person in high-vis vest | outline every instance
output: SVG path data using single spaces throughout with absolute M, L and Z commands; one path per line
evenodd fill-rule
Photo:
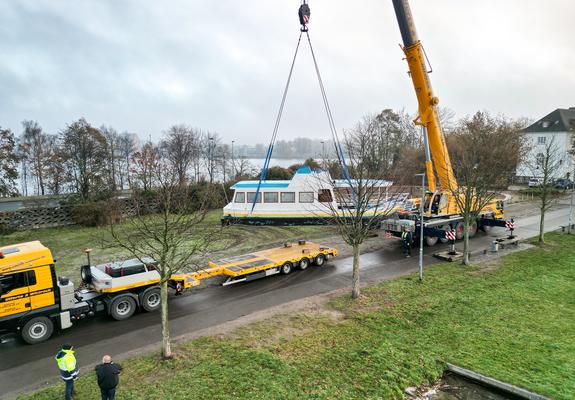
M 61 349 L 57 354 L 55 358 L 57 362 L 61 377 L 65 383 L 65 400 L 72 400 L 73 396 L 74 384 L 74 380 L 76 380 L 78 375 L 78 371 L 77 362 L 74 353 L 73 346 L 69 344 L 64 344 Z
M 403 246 L 403 252 L 404 256 L 409 257 L 411 256 L 411 247 L 413 240 L 413 236 L 410 230 L 404 227 L 402 231 L 401 237 Z

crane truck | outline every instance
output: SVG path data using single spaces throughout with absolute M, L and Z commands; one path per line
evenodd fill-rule
M 33 344 L 40 343 L 51 337 L 55 329 L 64 330 L 70 328 L 77 321 L 100 314 L 106 314 L 116 320 L 127 320 L 139 309 L 149 312 L 156 311 L 161 305 L 158 265 L 152 258 L 135 259 L 92 266 L 88 264 L 81 267 L 81 285 L 77 290 L 69 279 L 56 276 L 55 261 L 51 251 L 38 241 L 0 247 L 0 335 L 19 334 L 26 343 Z M 199 286 L 203 280 L 218 276 L 226 278 L 223 285 L 245 282 L 277 274 L 287 275 L 296 267 L 302 270 L 313 264 L 321 266 L 330 258 L 337 255 L 337 249 L 306 241 L 300 242 L 238 256 L 232 256 L 209 262 L 207 268 L 198 271 L 172 274 L 169 279 L 169 286 L 177 295 L 186 289 Z
M 423 207 L 423 232 L 425 243 L 431 247 L 439 241 L 446 241 L 445 232 L 454 228 L 457 240 L 462 239 L 464 234 L 464 224 L 460 202 L 456 197 L 458 185 L 453 169 L 437 109 L 439 102 L 433 91 L 429 75 L 427 57 L 423 46 L 418 37 L 408 0 L 392 0 L 403 43 L 402 49 L 408 64 L 409 72 L 418 101 L 418 115 L 414 122 L 423 128 L 423 135 L 426 159 L 425 166 L 428 188 L 424 198 L 414 199 L 402 210 L 393 217 L 382 221 L 381 228 L 395 236 L 399 236 L 403 230 L 409 230 L 417 234 L 420 230 L 421 211 Z M 494 226 L 505 227 L 502 201 L 494 200 L 482 208 L 477 218 L 469 227 L 469 237 L 474 236 L 478 229 L 487 231 Z M 439 184 L 436 183 L 436 174 Z

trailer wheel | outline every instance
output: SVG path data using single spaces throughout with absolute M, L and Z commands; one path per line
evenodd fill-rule
M 425 236 L 425 244 L 430 247 L 432 247 L 436 245 L 439 239 L 437 236 Z
M 141 300 L 141 304 L 143 309 L 148 312 L 152 312 L 158 310 L 161 305 L 161 297 L 159 288 L 152 288 L 145 291 L 142 295 Z
M 310 264 L 310 260 L 307 258 L 302 258 L 299 263 L 299 268 L 300 270 L 304 270 L 308 268 Z
M 315 265 L 320 266 L 322 266 L 325 262 L 325 256 L 323 254 L 319 254 L 315 259 L 314 261 Z
M 292 271 L 293 267 L 292 263 L 288 262 L 286 262 L 281 266 L 280 271 L 281 274 L 286 275 L 290 274 Z
M 26 323 L 22 329 L 21 335 L 24 341 L 29 344 L 35 344 L 40 343 L 48 339 L 52 335 L 54 327 L 52 322 L 49 318 L 45 317 L 37 317 L 33 318 Z
M 118 321 L 125 320 L 131 317 L 134 313 L 136 309 L 136 302 L 132 297 L 124 295 L 116 297 L 112 302 L 110 308 L 110 313 L 113 318 Z
M 469 227 L 469 238 L 471 238 L 475 236 L 477 232 L 477 222 L 473 222 Z
M 457 223 L 455 228 L 456 240 L 460 240 L 463 239 L 464 235 L 464 225 L 463 221 L 461 221 Z

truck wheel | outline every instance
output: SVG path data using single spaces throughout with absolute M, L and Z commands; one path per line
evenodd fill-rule
M 307 258 L 302 258 L 299 263 L 299 268 L 300 270 L 304 270 L 307 269 L 310 264 L 310 260 Z
M 319 254 L 315 259 L 314 261 L 315 265 L 320 266 L 322 266 L 325 262 L 325 256 L 323 254 Z
M 136 302 L 132 297 L 128 296 L 117 296 L 112 302 L 110 308 L 110 313 L 113 318 L 118 321 L 125 320 L 129 318 L 134 314 L 136 307 Z
M 439 240 L 438 237 L 434 236 L 425 236 L 425 244 L 430 247 L 435 246 Z
M 142 307 L 145 311 L 150 312 L 156 311 L 160 308 L 161 304 L 161 297 L 159 288 L 153 288 L 145 291 L 144 292 L 141 298 Z
M 291 263 L 290 262 L 286 262 L 281 266 L 280 273 L 284 275 L 286 275 L 292 272 L 293 267 Z
M 26 323 L 22 329 L 21 335 L 24 341 L 29 344 L 35 344 L 40 343 L 48 339 L 52 335 L 54 327 L 52 322 L 49 318 L 45 317 L 37 317 L 33 318 Z

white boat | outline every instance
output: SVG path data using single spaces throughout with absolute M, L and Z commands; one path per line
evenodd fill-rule
M 315 171 L 308 167 L 301 167 L 290 180 L 241 181 L 231 187 L 234 191 L 232 201 L 223 208 L 223 214 L 222 223 L 227 224 L 234 223 L 267 225 L 276 224 L 290 225 L 327 224 L 334 216 L 343 217 L 351 215 L 348 209 L 353 207 L 354 202 L 351 187 L 358 184 L 353 180 L 333 180 L 327 171 Z M 392 201 L 387 192 L 392 182 L 384 180 L 371 180 L 365 184 L 373 192 L 374 204 L 370 205 L 370 210 L 365 213 L 365 218 L 371 218 L 374 214 L 384 216 L 389 215 L 399 199 L 395 195 Z

